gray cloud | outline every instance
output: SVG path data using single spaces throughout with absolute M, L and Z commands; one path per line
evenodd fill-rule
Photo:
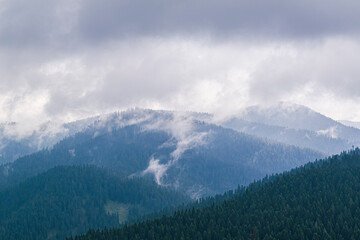
M 307 94 L 320 94 L 324 92 L 330 92 L 336 95 L 340 98 L 346 98 L 359 99 L 360 86 L 359 82 L 360 70 L 357 66 L 357 63 L 360 59 L 358 53 L 360 53 L 360 45 L 358 40 L 353 40 L 339 38 L 324 41 L 320 44 L 298 45 L 294 45 L 282 53 L 274 54 L 269 58 L 261 63 L 252 75 L 250 91 L 252 96 L 257 97 L 265 101 L 273 100 L 275 99 L 279 100 L 286 95 L 291 95 L 302 91 L 306 88 L 312 91 Z
M 71 1 L 67 0 L 59 2 L 55 2 L 36 0 L 27 1 L 25 0 L 17 0 L 13 1 L 3 0 L 1 3 L 2 8 L 0 10 L 0 40 L 1 48 L 5 47 L 10 48 L 43 48 L 47 47 L 60 48 L 65 49 L 67 44 L 69 44 L 75 40 L 77 35 L 74 29 L 76 28 L 77 14 L 78 8 L 76 4 L 78 1 Z
M 148 36 L 164 36 L 178 34 L 196 34 L 207 33 L 216 38 L 225 39 L 236 37 L 251 37 L 255 39 L 259 37 L 284 38 L 305 38 L 322 37 L 337 34 L 359 34 L 359 29 L 356 23 L 360 21 L 360 15 L 358 11 L 360 5 L 359 1 L 346 1 L 324 0 L 312 1 L 308 0 L 302 1 L 282 1 L 278 0 L 268 1 L 240 1 L 230 0 L 220 1 L 216 0 L 184 1 L 143 1 L 139 0 L 117 1 L 97 1 L 93 0 L 85 2 L 79 12 L 79 31 L 84 38 L 92 40 L 101 40 L 115 37 Z
M 278 0 L 266 1 L 205 0 L 193 1 L 152 1 L 130 0 L 115 1 L 109 0 L 100 1 L 92 0 L 80 0 L 53 2 L 34 0 L 3 0 L 0 15 L 0 40 L 2 44 L 16 47 L 23 46 L 36 46 L 41 47 L 48 45 L 57 48 L 67 49 L 84 44 L 91 44 L 121 38 L 164 36 L 208 34 L 214 38 L 227 40 L 236 37 L 242 38 L 246 37 L 255 40 L 262 38 L 278 38 L 299 39 L 336 35 L 359 34 L 359 28 L 360 16 L 359 12 L 360 2 L 353 0 L 340 1 L 328 0 L 282 1 Z
M 279 101 L 290 101 L 307 105 L 334 117 L 345 116 L 350 119 L 360 119 L 360 112 L 348 110 L 356 107 L 359 97 L 360 84 L 358 84 L 359 69 L 356 65 L 360 59 L 359 35 L 360 5 L 357 1 L 282 1 L 278 0 L 266 1 L 205 0 L 172 2 L 163 0 L 155 1 L 125 0 L 120 1 L 68 0 L 53 2 L 37 0 L 0 0 L 0 121 L 29 121 L 34 122 L 56 118 L 72 119 L 134 106 L 214 112 L 228 114 L 245 106 L 261 103 L 271 103 Z

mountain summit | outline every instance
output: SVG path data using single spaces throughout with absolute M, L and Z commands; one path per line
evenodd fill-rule
M 266 107 L 255 106 L 247 108 L 240 113 L 223 122 L 222 126 L 231 128 L 235 130 L 268 139 L 301 147 L 311 148 L 329 155 L 337 153 L 360 145 L 360 129 L 347 126 L 310 109 L 304 106 L 285 103 L 280 103 L 274 106 Z

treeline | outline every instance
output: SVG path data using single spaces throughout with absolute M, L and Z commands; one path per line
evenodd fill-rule
M 360 239 L 360 149 L 351 150 L 324 160 L 309 164 L 293 171 L 269 178 L 251 185 L 241 194 L 236 195 L 220 204 L 216 204 L 200 209 L 194 208 L 175 212 L 173 216 L 169 217 L 165 216 L 159 219 L 145 221 L 120 228 L 107 228 L 101 231 L 97 230 L 89 230 L 85 235 L 67 238 L 79 240 L 102 239 L 106 240 L 115 239 L 263 239 L 267 240 L 272 239 Z
M 110 171 L 92 166 L 59 166 L 37 176 L 29 179 L 18 185 L 0 192 L 0 239 L 63 239 L 67 236 L 86 232 L 90 228 L 102 228 L 106 226 L 118 226 L 126 221 L 134 221 L 155 211 L 159 211 L 164 207 L 170 207 L 189 202 L 191 200 L 182 194 L 167 188 L 160 187 L 151 180 L 134 178 L 130 180 Z

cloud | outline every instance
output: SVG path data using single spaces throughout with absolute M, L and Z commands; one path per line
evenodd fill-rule
M 331 138 L 335 138 L 334 139 L 338 138 L 338 130 L 336 126 L 323 130 L 320 130 L 316 132 L 318 135 L 322 135 L 327 136 Z
M 91 115 L 137 106 L 143 107 L 214 112 L 221 117 L 249 105 L 287 101 L 307 105 L 332 117 L 360 120 L 360 112 L 355 110 L 359 99 L 358 68 L 355 64 L 360 61 L 359 32 L 359 3 L 355 1 L 318 0 L 314 1 L 236 1 L 232 0 L 218 1 L 181 1 L 177 2 L 128 0 L 119 1 L 67 0 L 53 3 L 36 0 L 1 0 L 0 8 L 0 121 L 35 122 L 59 119 L 68 121 Z
M 142 175 L 143 174 L 152 173 L 154 176 L 155 180 L 158 185 L 163 185 L 162 180 L 161 180 L 163 176 L 166 172 L 169 166 L 168 164 L 161 164 L 159 159 L 150 158 L 149 165 L 147 169 L 143 171 Z
M 259 65 L 257 70 L 253 72 L 251 90 L 254 95 L 266 98 L 276 97 L 278 95 L 283 95 L 285 91 L 289 92 L 301 90 L 305 85 L 315 91 L 318 89 L 323 91 L 325 90 L 334 92 L 341 96 L 359 97 L 358 93 L 360 89 L 357 79 L 360 74 L 360 70 L 356 66 L 359 57 L 355 53 L 360 53 L 360 45 L 358 41 L 349 39 L 339 38 L 325 39 L 321 44 L 316 44 L 300 45 L 294 44 L 279 50 L 271 55 Z M 270 88 L 271 92 L 267 92 Z
M 268 1 L 253 1 L 247 0 L 243 1 L 227 0 L 223 1 L 209 0 L 171 2 L 167 1 L 145 2 L 138 0 L 117 2 L 111 1 L 87 1 L 81 10 L 79 16 L 79 28 L 86 39 L 96 39 L 101 40 L 115 37 L 126 37 L 139 35 L 144 36 L 184 34 L 190 34 L 207 33 L 219 39 L 245 36 L 249 37 L 292 38 L 307 38 L 320 37 L 337 34 L 356 34 L 360 31 L 353 23 L 359 21 L 358 9 L 360 4 L 356 1 L 344 1 L 340 3 L 334 0 L 328 1 L 322 0 L 312 1 L 308 0 L 302 1 L 282 1 L 278 0 Z
M 170 120 L 162 118 L 158 119 L 143 126 L 144 130 L 150 131 L 153 130 L 159 130 L 168 132 L 171 136 L 171 139 L 164 143 L 162 147 L 168 147 L 175 146 L 175 150 L 170 153 L 170 157 L 166 163 L 160 163 L 160 159 L 157 159 L 153 157 L 150 159 L 148 167 L 141 173 L 144 174 L 150 173 L 154 174 L 155 180 L 159 185 L 164 185 L 162 179 L 166 173 L 169 168 L 177 163 L 181 157 L 186 151 L 197 147 L 206 144 L 205 137 L 210 133 L 208 132 L 195 131 L 194 121 L 194 117 L 191 113 L 177 112 L 172 112 Z
M 339 38 L 325 39 L 320 43 L 296 44 L 290 45 L 281 50 L 276 51 L 260 64 L 256 70 L 252 73 L 250 83 L 250 95 L 259 102 L 264 103 L 272 103 L 275 101 L 289 101 L 298 102 L 316 109 L 320 109 L 335 118 L 340 119 L 344 114 L 349 116 L 349 109 L 345 110 L 335 105 L 343 105 L 344 108 L 353 108 L 353 116 L 359 116 L 359 112 L 356 111 L 355 102 L 360 101 L 360 86 L 358 79 L 360 72 L 355 63 L 359 61 L 360 45 L 357 39 Z M 328 110 L 325 110 L 325 105 Z
M 23 0 L 17 0 L 13 1 L 7 0 L 3 0 L 1 3 L 2 7 L 0 9 L 0 41 L 1 47 L 12 48 L 26 48 L 35 49 L 50 48 L 48 47 L 55 48 L 60 47 L 64 50 L 66 44 L 70 44 L 77 36 L 76 31 L 77 13 L 80 6 L 78 0 L 66 0 L 59 2 L 44 2 L 40 0 L 33 0 L 29 1 Z
M 135 106 L 158 108 L 212 112 L 223 114 L 230 114 L 248 105 L 267 103 L 274 103 L 278 101 L 290 101 L 320 109 L 318 104 L 313 104 L 330 95 L 338 96 L 334 101 L 351 102 L 352 107 L 358 99 L 359 85 L 357 81 L 359 73 L 356 63 L 360 60 L 360 48 L 358 43 L 351 39 L 329 39 L 320 43 L 292 43 L 254 44 L 247 42 L 216 43 L 202 39 L 171 38 L 170 39 L 158 38 L 115 42 L 100 48 L 89 49 L 86 53 L 61 56 L 40 55 L 34 57 L 33 63 L 30 56 L 10 60 L 17 71 L 1 68 L 2 76 L 8 76 L 0 84 L 0 91 L 2 95 L 1 108 L 4 113 L 3 120 L 19 121 L 35 114 L 41 119 L 65 118 L 69 120 Z M 330 106 L 321 110 L 332 114 Z M 351 118 L 359 117 L 359 113 L 353 111 Z M 0 57 L 0 61 L 5 62 L 6 55 Z M 17 61 L 26 63 L 16 65 Z
M 107 0 L 103 1 L 89 0 L 68 0 L 57 2 L 45 2 L 38 0 L 3 0 L 0 10 L 0 43 L 5 46 L 11 47 L 34 47 L 41 48 L 45 46 L 69 51 L 83 46 L 121 39 L 162 36 L 167 37 L 183 35 L 197 36 L 207 34 L 216 39 L 250 38 L 254 40 L 269 39 L 299 39 L 319 38 L 337 35 L 359 35 L 359 29 L 356 23 L 360 21 L 359 7 L 360 3 L 354 0 L 346 0 L 341 2 L 334 0 L 324 0 L 282 1 L 278 0 L 264 1 L 207 0 L 170 2 L 165 0 L 155 1 L 127 0 L 117 1 Z

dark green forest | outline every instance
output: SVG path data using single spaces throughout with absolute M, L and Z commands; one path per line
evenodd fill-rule
M 190 201 L 190 199 L 182 194 L 166 188 L 160 187 L 151 180 L 134 178 L 130 179 L 122 177 L 107 170 L 91 166 L 59 166 L 28 180 L 16 186 L 0 192 L 0 239 L 37 239 L 63 239 L 67 236 L 86 232 L 90 228 L 102 228 L 106 226 L 118 226 L 126 221 L 133 221 L 153 212 L 159 211 L 165 207 L 173 207 Z
M 129 225 L 119 228 L 106 228 L 101 231 L 97 230 L 90 230 L 84 235 L 67 238 L 76 240 L 109 239 L 266 239 L 335 239 L 339 240 L 360 239 L 360 150 L 356 149 L 324 160 L 315 162 L 282 174 L 269 177 L 248 186 L 243 194 L 237 194 L 219 204 L 215 204 L 201 209 L 194 208 L 177 211 L 171 216 L 167 216 L 154 220 L 149 220 Z

